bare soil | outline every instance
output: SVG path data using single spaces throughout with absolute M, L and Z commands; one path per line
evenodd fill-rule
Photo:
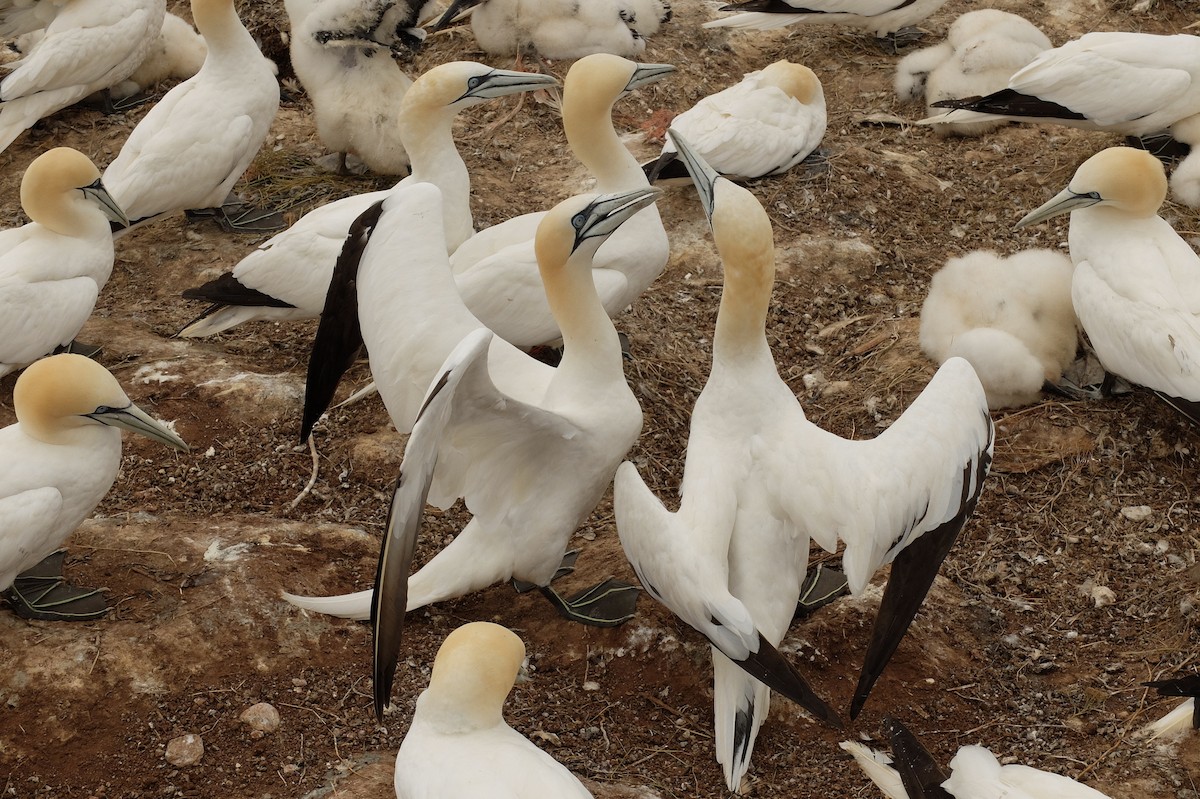
M 74 625 L 31 623 L 0 613 L 0 795 L 7 797 L 391 797 L 390 766 L 441 639 L 466 620 L 493 620 L 515 629 L 527 643 L 536 678 L 511 693 L 507 719 L 607 796 L 712 797 L 727 793 L 713 754 L 709 650 L 700 637 L 645 596 L 635 621 L 608 631 L 563 622 L 541 598 L 500 586 L 411 614 L 393 713 L 381 727 L 371 715 L 367 626 L 307 615 L 282 601 L 279 592 L 338 593 L 370 585 L 389 494 L 404 448 L 377 398 L 332 413 L 316 432 L 319 472 L 314 488 L 294 506 L 312 471 L 311 453 L 297 442 L 305 365 L 315 325 L 258 323 L 206 341 L 171 338 L 200 309 L 178 293 L 229 268 L 260 241 L 173 218 L 119 240 L 114 274 L 80 339 L 104 344 L 103 361 L 142 407 L 175 423 L 193 451 L 179 456 L 137 437 L 126 440 L 123 473 L 96 513 L 70 540 L 69 576 L 78 584 L 106 586 L 114 609 L 102 622 Z M 839 735 L 778 700 L 758 739 L 745 791 L 757 797 L 878 796 L 835 743 L 849 734 L 879 741 L 882 716 L 897 715 L 947 760 L 960 745 L 983 742 L 1003 758 L 1075 776 L 1118 798 L 1196 797 L 1200 766 L 1193 736 L 1177 748 L 1146 746 L 1132 734 L 1172 704 L 1149 694 L 1140 682 L 1198 666 L 1197 433 L 1154 396 L 1140 391 L 1106 403 L 1046 402 L 997 416 L 996 462 L 979 506 L 912 629 L 851 732 Z M 1063 187 L 1079 162 L 1117 137 L 1063 129 L 1012 126 L 980 139 L 939 139 L 923 127 L 866 124 L 872 114 L 918 119 L 922 108 L 900 104 L 890 89 L 896 58 L 852 30 L 809 28 L 760 34 L 701 29 L 712 10 L 699 0 L 675 0 L 675 18 L 650 42 L 644 60 L 677 64 L 679 73 L 620 102 L 615 113 L 639 156 L 656 154 L 665 116 L 783 56 L 810 65 L 823 80 L 830 113 L 825 162 L 752 185 L 774 220 L 780 267 L 768 330 L 779 366 L 814 422 L 845 436 L 872 436 L 901 413 L 934 371 L 916 347 L 916 319 L 930 276 L 948 257 L 979 248 L 1065 247 L 1065 220 L 1015 233 L 1013 222 Z M 676 494 L 691 407 L 707 373 L 721 272 L 692 190 L 675 189 L 659 202 L 674 248 L 666 272 L 618 323 L 633 341 L 628 376 L 645 409 L 645 431 L 631 456 L 661 497 Z M 463 115 L 457 137 L 472 174 L 477 228 L 548 205 L 586 187 L 588 179 L 568 151 L 554 109 L 527 99 L 514 118 L 485 136 L 484 127 L 512 111 L 514 99 Z M 390 185 L 388 178 L 333 178 L 311 164 L 323 154 L 303 92 L 288 81 L 288 98 L 241 190 L 299 213 L 335 197 Z M 847 707 L 879 596 L 837 602 L 791 630 L 784 647 L 822 694 Z M 1182 31 L 1200 17 L 1195 2 L 1111 0 L 996 0 L 988 5 L 1025 14 L 1058 43 L 1092 30 Z M 3 226 L 22 223 L 16 188 L 27 164 L 48 146 L 72 145 L 104 164 L 113 158 L 144 108 L 114 117 L 72 108 L 44 122 L 0 155 Z M 613 575 L 630 579 L 607 500 L 574 539 L 582 553 L 567 589 Z M 287 78 L 280 3 L 239 4 Z M 431 37 L 412 71 L 455 58 L 482 58 L 467 28 Z M 428 558 L 465 523 L 466 512 L 430 513 L 419 557 Z M 198 765 L 180 769 L 164 761 L 166 742 L 183 733 L 201 734 L 206 751 Z M 255 735 L 237 716 L 259 700 L 279 708 L 283 724 L 273 734 Z M 952 0 L 924 25 L 934 42 L 957 15 L 985 4 Z M 1162 213 L 1186 236 L 1200 236 L 1200 213 L 1170 202 Z M 12 422 L 10 377 L 0 383 L 0 425 Z M 369 379 L 361 363 L 348 383 Z

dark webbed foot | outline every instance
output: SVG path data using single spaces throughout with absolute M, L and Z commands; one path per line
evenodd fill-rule
M 60 354 L 64 353 L 77 354 L 81 355 L 85 357 L 95 359 L 103 350 L 102 346 L 83 343 L 73 339 L 69 344 L 55 348 L 53 354 Z
M 187 211 L 187 216 L 191 219 L 214 219 L 223 231 L 235 233 L 256 234 L 268 233 L 286 228 L 286 222 L 280 212 L 256 208 L 245 203 L 231 194 L 219 208 L 195 209 Z
M 555 574 L 552 576 L 551 581 L 558 579 L 574 571 L 574 567 L 579 553 L 578 550 L 570 550 L 565 553 Z M 517 593 L 525 593 L 538 587 L 536 584 L 513 578 L 511 582 L 514 588 Z
M 848 584 L 846 576 L 841 571 L 819 564 L 808 571 L 802 586 L 793 621 L 804 618 L 848 592 Z
M 639 589 L 629 584 L 610 578 L 568 599 L 564 598 L 547 585 L 538 588 L 564 618 L 590 626 L 611 627 L 617 626 L 633 618 Z
M 56 621 L 89 621 L 102 617 L 109 609 L 100 589 L 80 588 L 68 585 L 61 576 L 66 552 L 60 549 L 17 577 L 10 589 L 3 593 L 16 614 L 25 619 Z
M 900 29 L 876 40 L 881 48 L 889 55 L 898 55 L 900 50 L 918 43 L 924 38 L 924 32 L 913 26 L 909 26 Z

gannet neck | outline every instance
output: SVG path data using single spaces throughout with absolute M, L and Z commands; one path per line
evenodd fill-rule
M 86 156 L 72 148 L 60 147 L 46 152 L 32 162 L 23 176 L 20 191 L 22 207 L 31 220 L 61 235 L 78 236 L 99 225 L 106 226 L 95 205 L 89 202 L 83 190 L 100 179 L 100 172 Z
M 192 0 L 192 12 L 196 28 L 203 37 L 209 53 L 205 59 L 205 65 L 210 68 L 223 66 L 232 55 L 243 55 L 251 51 L 261 54 L 258 47 L 238 16 L 232 0 Z M 238 70 L 243 67 L 239 63 Z
M 773 63 L 762 69 L 761 80 L 763 84 L 777 87 L 801 103 L 807 105 L 823 94 L 821 83 L 814 72 L 808 67 L 790 62 L 785 59 Z
M 1101 198 L 1098 204 L 1119 210 L 1130 216 L 1139 217 L 1155 216 L 1166 198 L 1168 184 L 1162 164 L 1147 151 L 1126 147 L 1112 147 L 1104 150 L 1091 157 L 1078 168 L 1068 187 L 1071 192 L 1080 195 L 1095 193 Z
M 772 227 L 766 212 L 750 192 L 725 179 L 716 181 L 714 209 L 711 221 L 714 236 L 724 269 L 724 283 L 714 337 L 714 357 L 746 353 L 752 351 L 769 351 L 765 333 L 765 325 L 772 291 L 775 271 Z
M 569 146 L 579 160 L 597 180 L 596 192 L 612 192 L 647 184 L 637 159 L 621 143 L 612 121 L 612 107 L 624 91 L 638 65 L 630 60 L 608 54 L 596 54 L 577 61 L 568 72 L 564 85 L 562 112 L 564 130 Z
M 442 733 L 461 733 L 493 727 L 503 722 L 503 704 L 518 675 L 525 656 L 525 648 L 519 637 L 506 628 L 488 622 L 475 622 L 460 627 L 448 635 L 436 655 L 429 686 L 418 699 L 418 711 Z
M 118 408 L 129 406 L 131 402 L 114 377 L 100 365 L 80 355 L 64 354 L 38 360 L 21 374 L 14 388 L 13 398 L 15 414 L 24 431 L 31 437 L 49 444 L 68 444 L 78 440 L 80 427 L 100 428 L 95 422 L 84 415 L 103 407 Z M 109 435 L 120 437 L 119 431 L 114 430 Z

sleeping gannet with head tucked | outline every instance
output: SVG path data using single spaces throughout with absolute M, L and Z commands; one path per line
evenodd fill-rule
M 207 47 L 203 39 L 189 23 L 169 11 L 164 17 L 160 32 L 143 61 L 126 80 L 110 89 L 110 95 L 117 99 L 127 98 L 169 79 L 184 80 L 191 78 L 199 72 L 207 55 Z
M 81 152 L 66 147 L 50 150 L 31 162 L 21 181 L 21 205 L 32 221 L 21 227 L 0 232 L 0 377 L 52 352 L 57 347 L 69 345 L 92 312 L 99 292 L 110 276 L 115 255 L 109 221 L 125 224 L 125 217 L 101 181 L 99 169 Z
M 916 100 L 924 96 L 929 115 L 937 112 L 933 105 L 937 101 L 981 96 L 1004 88 L 1013 74 L 1030 62 L 1040 53 L 1051 48 L 1053 44 L 1036 26 L 1019 16 L 994 9 L 983 9 L 962 14 L 950 27 L 944 42 L 909 54 L 899 62 L 894 82 L 896 93 L 903 100 Z M 969 136 L 980 135 L 1004 124 L 1002 120 L 986 120 L 975 124 L 934 125 L 935 133 Z
M 104 172 L 106 184 L 134 225 L 186 210 L 219 208 L 264 141 L 279 104 L 279 88 L 272 63 L 264 57 L 239 18 L 231 0 L 192 0 L 193 17 L 209 51 L 197 75 L 171 89 L 136 125 L 117 156 Z
M 358 345 L 352 336 L 356 312 L 378 389 L 398 430 L 412 430 L 391 506 L 372 607 L 372 591 L 331 598 L 287 597 L 298 606 L 352 618 L 373 618 L 377 632 L 375 698 L 378 711 L 388 700 L 405 612 L 513 579 L 536 586 L 564 618 L 607 627 L 631 618 L 637 593 L 633 587 L 608 580 L 567 600 L 549 586 L 559 568 L 570 536 L 594 509 L 641 428 L 642 412 L 626 381 L 619 338 L 599 299 L 591 274 L 591 259 L 602 242 L 660 192 L 650 186 L 619 194 L 581 195 L 561 202 L 538 225 L 537 254 L 545 290 L 561 328 L 565 352 L 557 368 L 546 366 L 495 336 L 473 317 L 456 293 L 440 233 L 439 191 L 421 182 L 383 201 L 357 222 L 335 274 L 309 368 L 309 392 L 320 379 L 335 382 Z M 444 508 L 462 497 L 474 516 L 458 536 L 410 578 L 409 569 L 426 501 Z M 322 410 L 306 407 L 306 427 Z M 348 299 L 357 293 L 357 310 Z
M 1200 674 L 1190 674 L 1179 677 L 1142 683 L 1153 688 L 1162 696 L 1184 696 L 1189 697 L 1161 718 L 1142 728 L 1141 733 L 1151 740 L 1187 730 L 1200 729 L 1200 714 L 1196 709 L 1196 697 L 1200 695 Z
M 1200 424 L 1200 257 L 1156 212 L 1166 198 L 1167 182 L 1161 163 L 1146 151 L 1117 146 L 1097 153 L 1078 167 L 1067 188 L 1019 221 L 1017 227 L 1024 227 L 1064 213 L 1071 213 L 1068 242 L 1075 267 L 1071 291 L 1074 310 L 1102 365 L 1110 373 L 1151 389 L 1191 420 Z
M 1045 122 L 1088 129 L 1109 131 L 1129 136 L 1144 136 L 1166 132 L 1179 141 L 1192 146 L 1192 155 L 1179 164 L 1172 177 L 1171 188 L 1176 197 L 1193 208 L 1200 204 L 1200 37 L 1188 34 L 1167 35 L 1121 32 L 1090 33 L 1040 55 L 1010 78 L 1007 87 L 986 96 L 938 102 L 936 106 L 957 109 L 921 121 L 926 124 L 953 125 L 991 120 Z
M 940 8 L 947 0 L 744 0 L 723 7 L 719 10 L 741 12 L 733 16 L 706 22 L 703 27 L 729 27 L 766 30 L 778 28 L 793 24 L 837 24 L 866 30 L 881 38 L 921 22 Z
M 460 627 L 448 635 L 436 654 L 428 687 L 418 697 L 411 724 L 397 755 L 394 782 L 397 799 L 427 799 L 459 797 L 481 799 L 516 797 L 523 799 L 591 799 L 592 795 L 569 770 L 505 723 L 503 716 L 503 703 L 523 669 L 525 647 L 518 636 L 506 628 L 487 622 L 473 622 Z
M 807 157 L 821 143 L 828 122 L 822 84 L 810 68 L 781 59 L 760 70 L 749 73 L 737 84 L 701 99 L 698 103 L 672 120 L 671 128 L 684 136 L 703 159 L 721 175 L 731 179 L 751 179 L 785 172 Z M 664 144 L 660 157 L 643 168 L 651 182 L 660 178 L 687 178 L 686 169 L 677 161 L 674 145 L 669 141 Z
M 188 448 L 176 434 L 132 404 L 115 378 L 100 365 L 80 355 L 65 354 L 48 357 L 30 366 L 17 380 L 12 397 L 18 422 L 0 430 L 0 572 L 0 586 L 19 615 L 28 618 L 72 620 L 93 618 L 104 613 L 107 607 L 95 590 L 75 589 L 62 583 L 60 558 L 36 568 L 52 555 L 104 497 L 116 478 L 120 466 L 121 428 L 139 433 L 180 451 Z
M 990 409 L 1025 405 L 1039 400 L 1044 383 L 1058 383 L 1064 368 L 1074 360 L 1078 344 L 1077 321 L 1071 302 L 1072 263 L 1069 257 L 1054 250 L 1034 249 L 1004 257 L 984 249 L 951 259 L 934 275 L 920 315 L 920 345 L 925 354 L 939 364 L 956 355 L 971 362 L 987 394 Z
M 360 194 L 334 201 L 311 211 L 290 228 L 278 234 L 247 255 L 229 272 L 199 287 L 185 291 L 182 296 L 212 303 L 202 314 L 179 333 L 185 337 L 209 336 L 253 320 L 293 320 L 319 317 L 324 306 L 333 270 L 351 224 L 362 212 L 385 197 L 417 182 L 431 182 L 441 190 L 445 244 L 451 251 L 474 233 L 469 201 L 470 175 L 453 142 L 452 127 L 455 116 L 462 110 L 494 98 L 558 84 L 552 76 L 497 69 L 475 62 L 453 62 L 432 68 L 416 80 L 401 102 L 400 136 L 411 159 L 412 173 L 389 190 Z
M 935 577 L 938 568 L 974 508 L 991 459 L 993 433 L 983 389 L 968 362 L 949 359 L 904 414 L 874 440 L 850 442 L 809 423 L 794 393 L 778 374 L 765 331 L 775 271 L 771 223 L 754 195 L 719 176 L 693 153 L 684 138 L 671 134 L 682 158 L 692 172 L 726 273 L 713 341 L 713 370 L 694 407 L 678 512 L 670 513 L 646 486 L 632 463 L 621 464 L 614 483 L 614 509 L 621 542 L 646 591 L 707 637 L 713 648 L 717 760 L 723 764 L 728 787 L 736 792 L 747 769 L 757 731 L 766 716 L 771 694 L 759 661 L 765 648 L 782 640 L 793 617 L 807 568 L 810 538 L 832 553 L 844 541 L 843 565 L 851 592 L 860 595 L 877 569 L 890 562 L 892 567 L 850 710 L 855 717 L 910 624 Z
M 7 35 L 26 33 L 45 27 L 44 35 L 20 60 L 4 65 L 10 72 L 0 83 L 0 152 L 40 119 L 77 102 L 95 92 L 107 89 L 125 80 L 145 58 L 161 29 L 165 11 L 165 0 L 37 0 L 33 3 L 0 0 L 0 29 Z

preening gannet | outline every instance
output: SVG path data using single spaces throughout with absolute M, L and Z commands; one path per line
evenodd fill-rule
M 841 748 L 851 754 L 864 772 L 889 799 L 1044 799 L 1111 799 L 1107 795 L 1065 776 L 1018 764 L 1002 765 L 989 749 L 976 745 L 962 746 L 950 763 L 950 774 L 946 773 L 920 741 L 907 729 L 894 719 L 886 719 L 894 759 L 854 741 L 841 741 Z
M 923 21 L 944 4 L 947 0 L 744 0 L 723 7 L 719 10 L 741 12 L 736 15 L 706 22 L 703 27 L 729 27 L 766 30 L 778 28 L 793 24 L 835 24 L 864 29 L 881 38 Z
M 141 434 L 181 451 L 188 447 L 176 434 L 131 403 L 115 378 L 100 365 L 80 355 L 64 354 L 43 359 L 30 366 L 17 380 L 12 398 L 18 422 L 0 430 L 0 587 L 22 617 L 67 620 L 93 618 L 104 613 L 107 607 L 95 590 L 76 589 L 62 583 L 61 559 L 35 570 L 93 510 L 114 483 L 120 464 L 121 428 Z
M 533 244 L 536 230 L 546 212 L 518 216 L 478 232 L 453 251 L 451 262 L 460 293 L 470 310 L 500 337 L 522 348 L 558 341 L 559 329 L 542 289 Z M 612 121 L 612 105 L 628 91 L 656 82 L 676 70 L 667 64 L 640 64 L 612 54 L 594 54 L 578 60 L 568 71 L 563 90 L 563 124 L 570 149 L 596 179 L 595 192 L 608 193 L 629 191 L 650 185 L 638 163 L 617 136 Z M 652 204 L 627 222 L 595 253 L 593 278 L 608 315 L 618 315 L 636 299 L 664 269 L 669 256 L 669 243 L 657 207 Z
M 553 76 L 496 69 L 474 62 L 453 62 L 432 68 L 417 79 L 401 103 L 400 134 L 412 163 L 412 173 L 388 190 L 355 195 L 318 207 L 250 253 L 230 271 L 202 286 L 183 292 L 183 297 L 211 302 L 202 315 L 179 332 L 184 337 L 210 336 L 251 320 L 316 318 L 322 312 L 335 264 L 352 222 L 371 205 L 414 182 L 431 182 L 443 192 L 445 244 L 451 251 L 474 233 L 469 203 L 470 176 L 452 138 L 453 119 L 461 110 L 495 98 L 558 84 Z
M 1004 88 L 1013 74 L 1054 45 L 1036 26 L 1019 16 L 994 9 L 982 9 L 962 14 L 950 27 L 944 42 L 909 54 L 899 62 L 894 82 L 896 93 L 903 100 L 916 100 L 924 96 L 929 115 L 937 113 L 933 105 L 937 101 L 981 96 Z M 934 126 L 935 133 L 969 136 L 980 135 L 1004 124 L 1000 119 L 971 124 Z
M 486 799 L 517 797 L 524 799 L 591 799 L 592 795 L 566 768 L 504 722 L 503 703 L 522 669 L 526 649 L 518 636 L 502 626 L 485 622 L 472 622 L 456 629 L 445 639 L 434 661 L 429 686 L 418 698 L 412 722 L 396 757 L 395 786 L 397 799 L 448 799 L 455 797 Z
M 1151 389 L 1195 423 L 1200 419 L 1200 257 L 1156 212 L 1166 197 L 1167 181 L 1161 163 L 1146 151 L 1117 146 L 1093 155 L 1077 169 L 1067 188 L 1019 221 L 1017 227 L 1024 227 L 1064 213 L 1072 213 L 1068 240 L 1074 268 L 1072 299 L 1075 312 L 1102 365 L 1110 373 Z
M 1200 714 L 1196 709 L 1196 697 L 1200 695 L 1200 675 L 1191 674 L 1174 678 L 1147 682 L 1142 684 L 1156 689 L 1160 696 L 1184 696 L 1189 697 L 1161 718 L 1143 728 L 1142 733 L 1152 740 L 1163 736 L 1190 729 L 1200 729 Z
M 1078 344 L 1077 321 L 1070 296 L 1074 265 L 1068 256 L 1055 250 L 1035 249 L 1004 257 L 984 249 L 951 259 L 934 276 L 921 312 L 920 345 L 927 356 L 939 363 L 955 355 L 970 361 L 987 393 L 989 407 L 994 409 L 1024 405 L 1039 400 L 1044 382 L 1058 383 L 1064 368 L 1074 360 Z
M 433 0 L 334 0 L 288 0 L 284 4 L 291 22 L 290 53 L 293 67 L 312 102 L 318 133 L 323 143 L 338 156 L 338 172 L 347 173 L 347 155 L 356 155 L 373 173 L 402 176 L 408 172 L 409 160 L 400 139 L 398 120 L 402 99 L 412 82 L 392 56 L 421 43 L 425 32 L 417 27 L 425 6 Z
M 106 184 L 134 224 L 186 210 L 219 208 L 260 147 L 278 108 L 279 90 L 272 63 L 265 58 L 241 22 L 231 0 L 192 0 L 193 17 L 209 51 L 198 74 L 170 90 L 137 124 L 117 156 L 104 172 Z
M 165 13 L 165 0 L 40 0 L 34 4 L 12 0 L 0 0 L 0 29 L 11 35 L 45 27 L 45 35 L 19 60 L 4 66 L 12 71 L 0 83 L 0 151 L 39 120 L 88 96 L 124 81 L 143 61 L 160 31 Z
M 826 129 L 826 107 L 821 83 L 811 68 L 781 60 L 746 75 L 739 83 L 701 99 L 698 103 L 672 120 L 671 128 L 684 136 L 707 163 L 720 174 L 731 179 L 748 179 L 783 173 L 802 161 L 820 144 Z M 686 169 L 677 161 L 674 146 L 669 141 L 664 144 L 660 158 L 644 167 L 651 183 L 659 177 L 687 179 Z
M 714 337 L 712 370 L 693 412 L 679 511 L 671 514 L 646 486 L 632 463 L 621 464 L 614 484 L 614 508 L 621 542 L 646 591 L 707 637 L 713 647 L 717 759 L 723 764 L 728 787 L 737 791 L 769 705 L 770 689 L 757 680 L 777 669 L 749 668 L 767 645 L 779 644 L 791 622 L 807 567 L 810 538 L 830 552 L 845 541 L 843 563 L 851 592 L 860 594 L 880 565 L 893 564 L 850 710 L 855 717 L 913 619 L 951 545 L 974 508 L 991 459 L 993 432 L 982 387 L 969 364 L 958 358 L 947 361 L 905 413 L 873 441 L 849 441 L 809 423 L 793 392 L 780 378 L 764 331 L 775 271 L 771 224 L 754 195 L 719 176 L 693 153 L 685 139 L 671 133 L 681 157 L 692 172 L 724 266 L 725 280 Z
M 994 120 L 1045 122 L 1088 129 L 1109 131 L 1129 136 L 1144 136 L 1165 132 L 1192 147 L 1192 155 L 1177 166 L 1170 185 L 1176 197 L 1192 207 L 1200 206 L 1200 113 L 1200 37 L 1188 34 L 1166 35 L 1122 32 L 1101 32 L 1088 34 L 1042 54 L 1012 76 L 1006 88 L 983 97 L 941 101 L 936 106 L 957 109 L 922 121 L 929 124 L 955 124 Z
M 596 294 L 590 260 L 604 239 L 660 192 L 648 187 L 620 194 L 581 195 L 559 203 L 538 226 L 537 249 L 545 289 L 563 332 L 564 354 L 558 368 L 549 367 L 494 336 L 471 315 L 456 294 L 439 234 L 438 189 L 423 182 L 383 201 L 355 225 L 330 290 L 331 307 L 325 310 L 310 364 L 309 381 L 345 367 L 346 337 L 354 310 L 342 295 L 356 282 L 361 333 L 379 391 L 398 430 L 412 429 L 391 507 L 372 608 L 372 591 L 331 598 L 287 598 L 302 607 L 353 618 L 372 617 L 383 642 L 377 644 L 376 708 L 386 705 L 405 611 L 465 594 L 513 578 L 537 587 L 564 617 L 585 623 L 611 627 L 632 617 L 635 589 L 610 580 L 567 600 L 550 587 L 572 533 L 597 505 L 622 457 L 635 442 L 641 427 L 641 410 L 625 379 L 619 339 Z M 407 573 L 426 501 L 445 508 L 462 496 L 474 517 L 452 542 L 410 578 Z M 404 268 L 397 269 L 396 253 L 405 253 Z M 431 369 L 425 365 L 434 357 L 444 358 Z
M 114 256 L 109 220 L 124 225 L 125 217 L 101 181 L 99 169 L 81 152 L 66 147 L 50 150 L 31 162 L 21 181 L 21 205 L 32 221 L 21 227 L 0 232 L 0 377 L 70 343 L 90 315 L 99 293 L 111 274 Z
M 190 24 L 174 14 L 168 12 L 164 17 L 160 32 L 143 61 L 126 80 L 110 89 L 110 95 L 118 99 L 129 97 L 169 79 L 184 80 L 191 78 L 199 72 L 207 55 L 207 47 L 203 39 Z

